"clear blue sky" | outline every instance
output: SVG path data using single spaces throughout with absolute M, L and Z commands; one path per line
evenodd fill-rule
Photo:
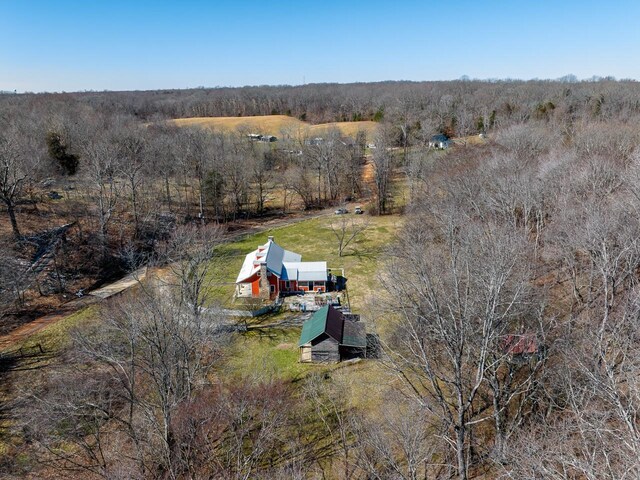
M 0 90 L 37 91 L 115 90 L 283 84 L 393 80 L 427 80 L 454 79 L 466 75 L 473 78 L 555 78 L 572 73 L 583 79 L 594 75 L 640 79 L 640 1 L 632 0 L 610 2 L 589 0 L 380 1 L 376 0 L 269 1 L 239 0 L 235 1 L 51 0 L 0 0 Z

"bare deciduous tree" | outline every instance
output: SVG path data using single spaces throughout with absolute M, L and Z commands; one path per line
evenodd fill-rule
M 33 179 L 37 172 L 38 153 L 34 146 L 38 144 L 31 138 L 30 132 L 23 131 L 14 124 L 3 125 L 0 123 L 0 200 L 4 203 L 10 220 L 13 233 L 16 239 L 20 239 L 21 235 L 16 218 L 16 208 L 20 202 L 29 182 Z
M 221 281 L 216 272 L 222 266 L 225 259 L 218 252 L 217 248 L 222 241 L 222 228 L 215 226 L 201 227 L 183 226 L 176 229 L 168 243 L 165 251 L 160 252 L 159 258 L 160 264 L 167 264 L 172 273 L 169 282 L 180 294 L 180 302 L 190 309 L 195 317 L 199 317 L 205 309 L 205 305 L 209 302 L 215 289 L 220 287 Z
M 86 139 L 86 143 L 82 147 L 82 155 L 85 160 L 85 165 L 83 169 L 88 178 L 91 188 L 88 194 L 97 209 L 98 233 L 102 259 L 106 259 L 107 255 L 109 226 L 120 197 L 120 188 L 117 182 L 116 175 L 118 168 L 118 149 L 109 139 L 99 137 Z
M 127 129 L 125 133 L 119 134 L 117 138 L 120 159 L 119 164 L 119 173 L 124 176 L 130 194 L 131 206 L 134 222 L 134 238 L 139 235 L 140 227 L 140 191 L 143 185 L 145 178 L 144 174 L 146 155 L 145 149 L 148 148 L 143 134 L 131 125 L 123 127 Z
M 369 226 L 369 221 L 363 218 L 357 219 L 351 218 L 347 218 L 347 215 L 340 215 L 339 219 L 331 222 L 330 227 L 338 242 L 338 252 L 340 257 L 342 257 L 345 251 L 353 241 L 354 242 L 359 237 L 365 234 Z
M 409 400 L 403 395 L 397 393 L 385 399 L 385 404 L 395 406 L 386 410 L 384 416 L 372 418 L 361 415 L 354 418 L 354 428 L 357 441 L 357 466 L 371 478 L 380 479 L 392 478 L 406 480 L 417 480 L 421 478 L 429 478 L 430 474 L 438 479 L 438 463 L 435 459 L 441 442 L 437 435 L 439 428 L 436 420 L 427 409 Z
M 385 281 L 385 286 L 392 296 L 398 322 L 398 334 L 388 348 L 390 364 L 412 390 L 417 400 L 441 419 L 443 426 L 450 430 L 447 438 L 455 453 L 456 471 L 459 478 L 467 479 L 471 449 L 471 435 L 474 425 L 491 420 L 491 415 L 478 413 L 477 403 L 488 379 L 488 371 L 498 360 L 506 357 L 504 338 L 523 317 L 529 307 L 528 297 L 526 248 L 522 239 L 503 231 L 495 224 L 489 229 L 474 225 L 457 214 L 445 215 L 435 223 L 436 231 L 431 234 L 422 221 L 412 223 L 397 248 Z
M 390 186 L 393 164 L 393 153 L 389 150 L 386 138 L 382 133 L 376 139 L 376 147 L 372 158 L 372 162 L 374 169 L 374 177 L 375 193 L 378 213 L 383 214 L 387 213 L 390 196 Z

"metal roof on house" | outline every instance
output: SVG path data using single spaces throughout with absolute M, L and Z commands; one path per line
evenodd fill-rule
M 449 138 L 447 135 L 443 134 L 436 134 L 431 137 L 431 141 L 440 142 L 445 142 L 449 140 Z
M 237 278 L 236 283 L 239 283 L 253 276 L 260 268 L 260 264 L 266 264 L 267 270 L 281 278 L 283 267 L 283 262 L 300 262 L 301 258 L 299 254 L 284 249 L 274 242 L 273 237 L 269 237 L 267 243 L 259 247 L 251 253 L 247 254 Z
M 304 322 L 299 342 L 299 347 L 310 342 L 325 332 L 327 316 L 329 307 L 328 305 L 316 311 L 309 319 Z
M 327 262 L 294 262 L 284 261 L 282 271 L 282 280 L 305 281 L 327 281 Z
M 343 346 L 366 348 L 366 333 L 364 324 L 345 319 L 341 312 L 329 305 L 327 305 L 314 313 L 313 316 L 304 322 L 299 342 L 299 346 L 305 345 L 325 333 Z

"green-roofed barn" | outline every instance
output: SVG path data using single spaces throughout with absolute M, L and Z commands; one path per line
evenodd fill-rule
M 364 356 L 366 351 L 366 335 L 365 326 L 360 322 L 349 319 L 342 313 L 331 306 L 327 305 L 314 313 L 312 317 L 303 324 L 299 345 L 301 362 L 336 362 L 352 358 Z

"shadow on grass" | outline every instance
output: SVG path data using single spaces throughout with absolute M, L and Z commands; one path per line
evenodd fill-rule
M 46 366 L 46 361 L 50 360 L 54 355 L 45 351 L 41 344 L 37 344 L 30 347 L 22 347 L 16 350 L 2 353 L 0 353 L 0 379 L 12 371 L 19 371 L 39 369 Z
M 9 375 L 13 372 L 39 369 L 45 367 L 53 356 L 44 350 L 40 344 L 27 348 L 22 348 L 12 351 L 0 353 L 0 439 L 5 432 L 7 423 L 11 416 L 10 406 L 5 399 L 10 394 L 11 382 Z
M 261 340 L 274 340 L 280 338 L 286 338 L 286 334 L 290 332 L 290 328 L 267 325 L 265 326 L 255 325 L 250 327 L 247 331 L 242 333 L 241 335 L 246 338 Z
M 367 251 L 362 251 L 354 249 L 347 253 L 343 254 L 343 257 L 354 257 L 360 259 L 377 260 L 377 259 L 382 251 L 381 249 L 367 249 Z

